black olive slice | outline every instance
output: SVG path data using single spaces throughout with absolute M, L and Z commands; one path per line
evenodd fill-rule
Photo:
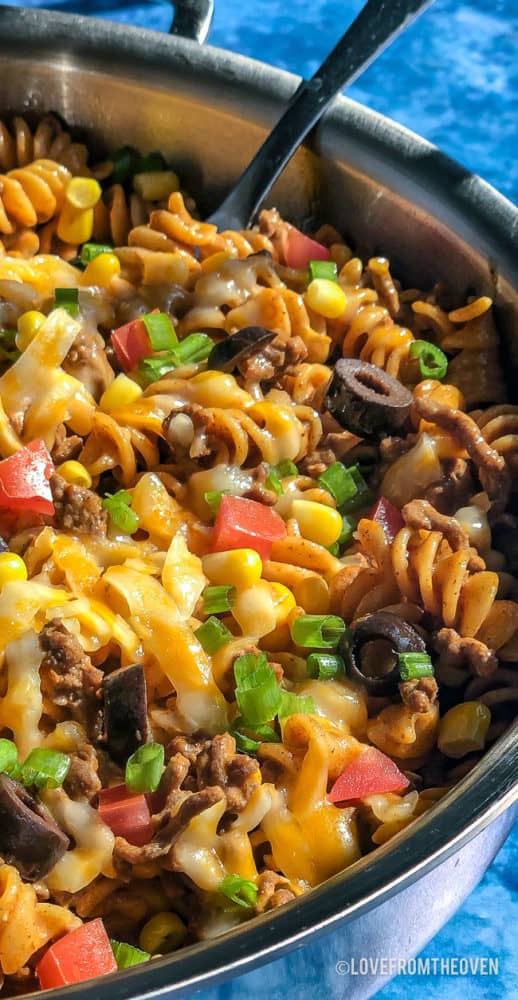
M 375 365 L 355 359 L 341 359 L 335 364 L 333 378 L 329 387 L 326 405 L 330 412 L 343 427 L 362 437 L 378 437 L 385 433 L 389 434 L 402 426 L 409 413 L 412 401 L 412 393 L 396 379 Z
M 348 676 L 366 686 L 369 692 L 378 695 L 389 694 L 396 690 L 399 681 L 398 654 L 410 652 L 426 653 L 426 645 L 419 633 L 410 625 L 390 612 L 381 611 L 364 616 L 352 624 L 350 642 L 346 641 L 346 634 L 339 643 L 339 652 L 344 659 Z M 380 674 L 375 672 L 366 673 L 362 658 L 367 651 L 365 648 L 369 643 L 383 643 L 390 647 L 389 653 L 393 662 L 388 672 Z M 382 649 L 373 645 L 371 658 L 377 667 L 383 667 L 386 662 Z
M 228 337 L 214 346 L 209 355 L 207 362 L 207 368 L 228 372 L 233 372 L 237 365 L 262 349 L 277 336 L 275 332 L 259 326 L 249 326 L 243 328 L 236 333 Z
M 147 692 L 144 670 L 141 664 L 136 664 L 121 668 L 103 677 L 102 688 L 104 699 L 104 717 L 105 739 L 108 751 L 113 760 L 123 766 L 131 754 L 148 739 Z
M 69 838 L 26 790 L 3 772 L 0 776 L 0 854 L 7 863 L 14 864 L 26 881 L 35 881 L 45 876 L 64 854 L 69 846 Z

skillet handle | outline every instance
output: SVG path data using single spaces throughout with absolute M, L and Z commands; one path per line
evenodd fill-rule
M 203 45 L 210 31 L 214 13 L 214 0 L 175 0 L 175 13 L 170 30 L 171 34 L 196 41 Z

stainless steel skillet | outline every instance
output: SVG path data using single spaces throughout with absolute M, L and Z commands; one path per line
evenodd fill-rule
M 214 207 L 245 165 L 298 86 L 297 78 L 262 64 L 185 40 L 68 15 L 0 8 L 0 114 L 55 111 L 102 148 L 130 142 L 146 151 L 159 148 L 170 158 L 207 212 Z M 479 880 L 510 828 L 517 791 L 517 731 L 508 733 L 461 784 L 429 814 L 383 848 L 303 898 L 216 941 L 202 943 L 173 956 L 100 982 L 86 983 L 54 995 L 93 1000 L 101 994 L 109 1000 L 185 994 L 269 960 L 340 923 L 344 924 L 342 959 L 361 954 L 407 956 L 420 950 Z M 471 288 L 496 296 L 512 394 L 518 353 L 517 210 L 482 181 L 470 175 L 417 136 L 349 100 L 339 98 L 320 125 L 310 145 L 299 151 L 272 193 L 271 202 L 297 223 L 311 215 L 332 221 L 364 251 L 381 251 L 392 258 L 395 272 L 409 283 L 425 285 L 441 278 L 465 292 Z M 370 996 L 375 986 L 369 976 L 342 981 L 349 997 Z M 196 15 L 196 0 L 190 0 L 190 15 Z

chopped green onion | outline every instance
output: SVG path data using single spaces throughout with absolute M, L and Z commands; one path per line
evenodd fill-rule
M 267 725 L 261 725 L 251 726 L 241 715 L 235 719 L 233 724 L 229 731 L 236 741 L 236 747 L 239 751 L 250 754 L 255 754 L 263 742 L 278 742 L 279 738 L 274 729 Z
M 399 654 L 398 663 L 400 676 L 403 681 L 414 680 L 434 675 L 434 669 L 429 655 L 425 653 L 414 653 L 411 652 Z
M 351 499 L 357 495 L 358 488 L 351 470 L 345 467 L 342 463 L 337 461 L 332 464 L 329 468 L 318 476 L 318 483 L 334 497 L 337 507 L 341 507 L 346 501 Z
M 124 184 L 128 180 L 137 172 L 137 165 L 141 159 L 140 155 L 134 147 L 126 145 L 115 152 L 111 158 L 113 165 L 113 169 L 110 179 L 118 183 Z
M 71 760 L 69 756 L 57 751 L 40 748 L 36 748 L 31 751 L 21 767 L 20 774 L 21 781 L 28 786 L 34 786 L 38 788 L 57 788 L 61 786 L 67 775 L 70 768 Z
M 265 486 L 269 489 L 274 492 L 278 495 L 282 495 L 284 491 L 283 490 L 282 482 L 275 469 L 275 467 L 271 467 L 268 475 L 265 481 Z
M 343 524 L 341 533 L 338 540 L 338 545 L 341 547 L 348 544 L 352 538 L 357 526 L 357 521 L 345 515 L 343 517 Z
M 410 345 L 409 356 L 411 359 L 418 358 L 421 377 L 424 379 L 431 379 L 442 380 L 446 375 L 448 367 L 448 359 L 442 350 L 432 343 L 422 340 L 416 340 Z
M 234 664 L 234 672 L 237 684 L 235 695 L 241 714 L 254 726 L 271 721 L 277 714 L 282 704 L 282 692 L 277 680 L 275 672 L 269 664 L 265 655 L 255 656 L 251 654 L 245 654 L 237 659 Z
M 123 184 L 132 179 L 134 175 L 140 173 L 161 171 L 166 168 L 166 162 L 162 154 L 156 151 L 143 156 L 132 146 L 126 145 L 115 152 L 111 158 L 113 165 L 113 169 L 109 179 L 118 183 Z
M 322 680 L 327 680 L 332 679 L 338 676 L 343 676 L 345 672 L 345 665 L 343 659 L 338 655 L 319 653 L 311 653 L 307 659 L 306 666 L 308 675 L 312 678 Z
M 267 658 L 266 653 L 262 652 L 258 654 L 251 654 L 253 653 L 244 654 L 237 658 L 234 664 L 234 672 L 237 684 L 245 683 L 248 677 L 252 675 L 256 670 L 266 667 L 270 670 Z
M 285 478 L 291 476 L 299 476 L 299 471 L 297 465 L 292 460 L 284 459 L 276 465 L 272 467 L 272 470 L 279 479 Z
M 55 308 L 65 308 L 71 316 L 77 316 L 79 309 L 78 288 L 55 288 L 54 301 Z
M 329 649 L 336 648 L 341 638 L 346 631 L 345 621 L 337 616 L 329 615 L 305 615 L 294 619 L 291 625 L 291 634 L 293 642 L 298 646 L 305 648 L 309 647 Z
M 337 266 L 335 262 L 331 261 L 325 261 L 315 260 L 308 263 L 310 280 L 325 279 L 333 281 L 337 281 Z
M 357 465 L 353 465 L 347 469 L 356 487 L 356 491 L 354 495 L 345 501 L 341 506 L 341 514 L 347 514 L 366 506 L 372 500 L 372 493 Z
M 204 493 L 204 497 L 205 501 L 209 507 L 212 516 L 216 518 L 220 506 L 221 500 L 223 495 L 227 495 L 231 492 L 228 490 L 223 490 L 219 491 L 208 491 Z
M 119 970 L 125 969 L 149 961 L 151 957 L 149 953 L 130 945 L 125 942 L 119 942 L 110 938 L 110 944 Z
M 312 696 L 299 696 L 291 692 L 282 690 L 282 696 L 281 705 L 278 712 L 279 719 L 283 719 L 294 714 L 315 714 L 315 705 Z
M 253 881 L 247 880 L 236 874 L 230 874 L 223 879 L 219 886 L 219 892 L 230 900 L 236 904 L 245 908 L 253 908 L 257 902 L 258 894 L 258 889 Z
M 139 370 L 144 379 L 149 382 L 153 382 L 179 367 L 186 365 L 199 363 L 207 358 L 213 346 L 213 342 L 209 336 L 203 333 L 193 333 L 179 343 L 171 350 L 155 356 L 145 358 L 140 362 Z
M 158 172 L 165 170 L 167 165 L 163 155 L 157 151 L 151 153 L 143 156 L 139 155 L 137 167 L 133 173 Z
M 232 634 L 220 620 L 215 617 L 211 616 L 194 633 L 204 650 L 208 655 L 212 655 L 233 638 Z
M 114 494 L 107 493 L 102 502 L 103 508 L 107 510 L 111 520 L 114 526 L 126 534 L 132 535 L 137 531 L 140 521 L 138 514 L 131 509 L 132 499 L 131 493 L 127 490 L 120 490 Z
M 80 261 L 85 267 L 98 256 L 105 253 L 110 253 L 114 250 L 111 246 L 104 244 L 100 244 L 88 242 L 82 245 L 80 256 Z
M 18 752 L 15 743 L 11 740 L 2 738 L 0 741 L 0 772 L 9 774 L 15 769 L 18 763 Z
M 167 351 L 175 348 L 178 343 L 178 339 L 170 318 L 167 314 L 162 312 L 154 313 L 153 312 L 140 317 L 144 324 L 154 351 Z
M 203 593 L 204 609 L 205 614 L 212 615 L 230 611 L 234 603 L 236 594 L 235 587 L 228 585 L 220 585 L 216 586 L 210 586 L 205 589 Z
M 125 772 L 125 784 L 130 791 L 139 793 L 156 791 L 160 783 L 164 766 L 164 746 L 159 743 L 147 743 L 138 748 L 127 760 Z

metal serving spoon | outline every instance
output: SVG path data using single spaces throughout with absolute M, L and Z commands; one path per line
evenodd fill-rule
M 251 225 L 261 204 L 287 163 L 338 93 L 355 80 L 374 60 L 433 0 L 368 0 L 341 39 L 310 80 L 302 82 L 284 113 L 222 204 L 207 220 L 222 229 L 244 229 Z

